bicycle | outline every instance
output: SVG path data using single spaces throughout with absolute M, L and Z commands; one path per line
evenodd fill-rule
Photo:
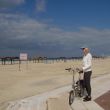
M 79 74 L 79 75 L 82 74 L 82 70 L 81 72 L 77 67 L 76 69 L 68 68 L 64 70 L 68 70 L 68 71 L 73 73 L 73 80 L 72 85 L 72 89 L 69 93 L 69 105 L 71 105 L 74 101 L 75 97 L 83 97 L 84 93 L 84 88 L 82 84 L 81 83 L 80 77 L 76 82 L 75 79 L 75 75 L 77 71 Z M 83 80 L 82 79 L 82 81 L 83 81 Z

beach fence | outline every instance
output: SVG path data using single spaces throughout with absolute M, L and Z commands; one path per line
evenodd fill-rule
M 28 55 L 23 53 L 21 53 L 19 57 L 1 57 L 0 60 L 0 64 L 3 65 L 12 65 L 17 64 L 20 72 L 21 69 L 21 63 L 24 64 L 25 62 L 26 66 L 26 69 L 28 69 Z
M 0 63 L 3 65 L 11 64 L 9 65 L 15 64 L 19 62 L 19 57 L 2 57 L 0 59 Z

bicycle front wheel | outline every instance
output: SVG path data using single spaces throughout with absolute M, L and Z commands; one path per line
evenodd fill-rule
M 73 90 L 71 90 L 69 94 L 69 104 L 70 106 L 73 102 L 75 98 L 75 94 Z

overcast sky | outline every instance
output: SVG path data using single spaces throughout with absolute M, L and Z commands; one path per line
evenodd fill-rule
M 64 56 L 79 56 L 82 54 L 80 48 L 82 46 L 86 46 L 90 48 L 91 49 L 91 53 L 95 55 L 110 55 L 110 1 L 108 0 L 0 0 L 0 56 L 19 56 L 19 53 L 25 52 L 32 56 L 36 55 L 40 56 L 40 55 L 49 57 Z

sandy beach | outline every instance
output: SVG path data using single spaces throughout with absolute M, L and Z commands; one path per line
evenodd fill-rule
M 64 61 L 54 62 L 53 61 L 43 62 L 38 63 L 28 62 L 28 64 L 25 62 L 21 64 L 20 71 L 19 70 L 19 64 L 9 65 L 11 64 L 4 65 L 0 65 L 0 110 L 5 110 L 3 109 L 7 106 L 6 104 L 7 102 L 16 100 L 32 96 L 42 93 L 58 88 L 68 85 L 71 85 L 72 79 L 72 74 L 66 71 L 65 72 L 65 68 L 72 67 L 77 67 L 81 66 L 82 63 L 81 60 L 69 60 L 65 62 Z M 92 77 L 97 77 L 101 75 L 110 73 L 109 64 L 110 66 L 110 59 L 108 58 L 104 59 L 94 59 L 93 62 L 93 72 Z

